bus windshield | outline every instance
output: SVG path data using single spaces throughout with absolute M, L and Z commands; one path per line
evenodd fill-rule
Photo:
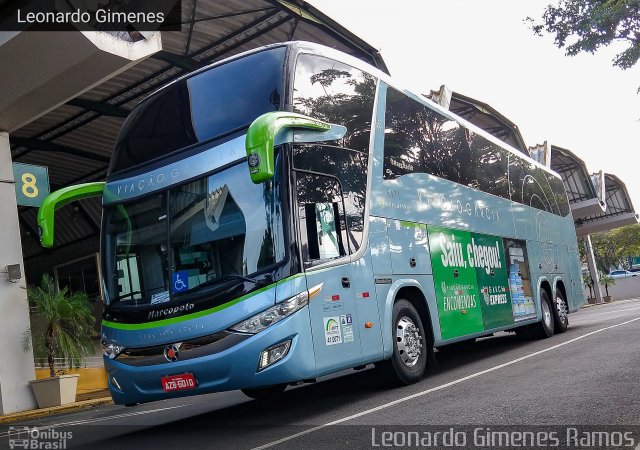
M 264 113 L 279 110 L 281 106 L 283 87 L 283 75 L 286 47 L 276 47 L 225 63 L 171 84 L 136 107 L 125 121 L 116 141 L 108 173 L 124 171 L 192 145 L 215 138 L 248 125 L 257 117 Z
M 177 187 L 139 201 L 111 206 L 105 210 L 104 256 L 106 269 L 105 280 L 110 303 L 119 302 L 124 305 L 151 305 L 168 302 L 206 288 L 213 288 L 232 279 L 251 276 L 284 260 L 285 252 L 280 188 L 278 175 L 273 181 L 256 185 L 249 181 L 245 164 L 239 163 L 220 172 Z

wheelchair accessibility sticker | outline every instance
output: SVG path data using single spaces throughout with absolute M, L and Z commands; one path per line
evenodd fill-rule
M 180 271 L 172 272 L 172 285 L 173 293 L 178 293 L 189 289 L 188 280 L 188 270 L 182 270 Z

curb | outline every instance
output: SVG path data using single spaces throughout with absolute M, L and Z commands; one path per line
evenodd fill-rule
M 20 420 L 24 420 L 42 417 L 64 412 L 69 412 L 109 404 L 113 404 L 111 397 L 106 397 L 95 399 L 82 401 L 60 406 L 19 412 L 0 416 L 0 424 L 3 424 L 13 422 Z
M 610 305 L 619 302 L 625 303 L 634 300 L 639 300 L 640 298 L 639 298 L 633 297 L 635 298 L 629 298 L 619 299 L 617 300 L 613 299 L 609 302 L 595 303 L 592 304 L 586 303 L 582 306 L 582 309 L 584 309 L 597 306 Z
M 583 310 L 584 309 L 592 307 L 607 305 L 614 303 L 614 301 L 610 301 L 612 302 L 607 302 L 588 304 L 588 303 L 582 306 Z

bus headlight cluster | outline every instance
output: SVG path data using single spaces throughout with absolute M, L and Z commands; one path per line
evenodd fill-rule
M 319 294 L 322 288 L 322 284 L 317 286 L 294 296 L 289 299 L 282 302 L 231 327 L 231 330 L 244 333 L 256 334 L 262 331 L 268 327 L 282 320 L 305 306 L 314 297 Z
M 118 345 L 112 342 L 102 341 L 102 345 L 103 353 L 106 356 L 110 359 L 115 359 L 125 348 L 124 346 Z

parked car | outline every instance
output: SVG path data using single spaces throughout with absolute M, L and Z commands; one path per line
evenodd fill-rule
M 610 277 L 615 279 L 616 278 L 635 277 L 639 276 L 637 272 L 631 272 L 627 270 L 614 270 L 609 273 Z

